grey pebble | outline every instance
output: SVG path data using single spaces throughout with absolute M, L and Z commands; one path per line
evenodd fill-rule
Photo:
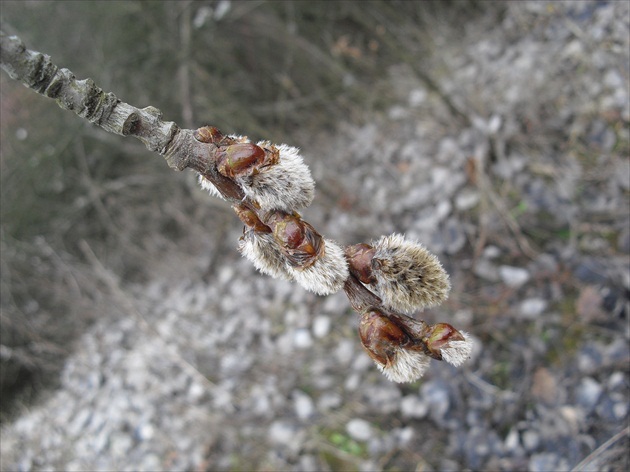
M 346 430 L 350 437 L 358 441 L 368 441 L 372 436 L 372 428 L 370 424 L 366 421 L 362 419 L 358 418 L 352 418 L 346 425 Z
M 519 306 L 519 312 L 521 316 L 525 319 L 536 319 L 544 313 L 547 308 L 548 304 L 547 300 L 540 298 L 529 298 L 521 302 Z
M 400 410 L 403 417 L 412 418 L 423 418 L 427 415 L 428 411 L 428 406 L 426 402 L 421 401 L 417 395 L 406 395 L 400 402 Z
M 429 410 L 429 415 L 434 421 L 438 422 L 442 421 L 449 408 L 450 403 L 448 387 L 442 380 L 433 380 L 432 381 L 426 382 L 421 386 L 420 391 L 422 400 L 428 404 Z
M 331 323 L 331 318 L 326 315 L 318 315 L 313 321 L 312 328 L 313 334 L 316 338 L 321 339 L 328 335 L 330 331 Z
M 545 452 L 532 455 L 529 461 L 529 466 L 528 468 L 529 472 L 543 472 L 569 470 L 570 469 L 569 464 L 557 454 L 549 452 Z
M 585 377 L 580 382 L 576 391 L 576 402 L 583 407 L 589 412 L 595 407 L 603 391 L 603 387 L 596 380 L 591 377 Z
M 519 267 L 515 267 L 503 265 L 499 267 L 499 274 L 503 282 L 510 287 L 514 288 L 518 288 L 522 286 L 530 279 L 530 275 L 527 269 Z
M 307 420 L 312 417 L 315 412 L 315 406 L 313 401 L 311 397 L 305 393 L 299 390 L 295 390 L 293 393 L 294 408 L 298 418 L 303 421 Z

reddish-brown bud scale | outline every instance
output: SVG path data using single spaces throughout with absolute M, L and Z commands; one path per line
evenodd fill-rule
M 254 172 L 255 168 L 263 163 L 266 155 L 264 150 L 260 147 L 251 143 L 236 143 L 226 147 L 221 156 L 217 166 L 219 172 L 223 175 L 230 178 L 241 175 L 248 175 Z
M 272 233 L 271 229 L 260 220 L 255 212 L 249 208 L 242 205 L 234 205 L 233 208 L 240 220 L 248 227 L 258 232 L 267 233 Z
M 299 268 L 306 268 L 311 266 L 323 253 L 323 239 L 310 224 L 302 220 L 298 214 L 289 214 L 279 211 L 275 211 L 267 216 L 266 222 L 272 229 L 274 237 L 279 244 L 282 251 L 294 267 Z
M 296 249 L 301 245 L 304 240 L 304 228 L 299 220 L 295 220 L 291 219 L 291 220 L 281 222 L 276 226 L 276 230 L 274 233 L 288 249 Z
M 258 143 L 259 146 L 264 150 L 265 154 L 265 158 L 263 164 L 265 166 L 269 166 L 274 165 L 279 163 L 280 159 L 280 152 L 277 147 L 268 142 Z
M 422 339 L 425 342 L 431 356 L 438 360 L 442 359 L 441 349 L 449 343 L 453 341 L 466 341 L 465 337 L 451 325 L 446 323 L 439 323 L 432 326 L 429 334 Z
M 196 129 L 193 134 L 194 138 L 201 142 L 214 144 L 217 146 L 227 146 L 233 144 L 237 142 L 235 139 L 228 136 L 223 135 L 216 127 L 210 126 L 207 126 Z
M 371 284 L 376 282 L 372 269 L 373 259 L 376 249 L 369 245 L 364 243 L 348 246 L 345 251 L 351 273 L 360 280 L 363 284 Z
M 408 335 L 395 323 L 388 317 L 377 310 L 372 310 L 361 316 L 359 328 L 359 333 L 362 344 L 368 353 L 370 357 L 382 365 L 386 365 L 394 356 L 396 349 L 408 343 L 409 339 Z

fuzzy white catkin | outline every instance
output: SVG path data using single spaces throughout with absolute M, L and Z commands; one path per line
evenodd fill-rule
M 424 353 L 417 351 L 400 348 L 395 351 L 394 358 L 389 360 L 387 364 L 383 365 L 375 361 L 376 365 L 387 378 L 391 381 L 399 383 L 412 382 L 421 378 L 429 366 L 430 360 Z
M 263 210 L 281 210 L 290 212 L 309 206 L 315 196 L 315 182 L 311 176 L 311 171 L 304 162 L 298 148 L 284 144 L 276 146 L 279 153 L 279 159 L 276 164 L 263 167 L 256 174 L 235 178 L 236 182 L 247 197 L 258 203 Z M 213 183 L 200 174 L 199 183 L 203 189 L 208 191 L 214 197 L 223 198 Z M 229 136 L 243 142 L 249 142 L 246 138 L 239 136 Z M 271 145 L 266 141 L 261 141 L 257 145 L 262 147 Z
M 466 331 L 458 331 L 464 337 L 464 341 L 450 341 L 440 350 L 443 360 L 457 367 L 464 363 L 468 358 L 469 360 L 473 345 L 471 337 Z
M 328 295 L 337 292 L 342 289 L 346 280 L 349 276 L 349 272 L 343 249 L 332 240 L 324 239 L 324 249 L 314 264 L 309 267 L 304 269 L 297 267 L 290 267 L 289 271 L 297 282 L 305 289 L 320 295 Z
M 239 250 L 244 257 L 254 264 L 255 267 L 261 272 L 272 277 L 287 280 L 292 280 L 293 276 L 288 269 L 289 265 L 285 257 L 279 250 L 276 242 L 271 233 L 262 233 L 251 230 L 247 230 L 239 242 Z
M 267 211 L 275 209 L 290 212 L 306 207 L 311 204 L 314 197 L 315 184 L 313 180 L 309 169 L 300 155 L 299 149 L 285 144 L 281 144 L 275 147 L 279 150 L 279 160 L 276 164 L 260 168 L 259 172 L 249 176 L 237 177 L 236 181 L 248 197 L 259 204 L 262 209 Z M 262 147 L 269 146 L 269 142 L 260 142 L 256 144 Z
M 450 288 L 449 278 L 436 256 L 431 253 L 420 243 L 405 239 L 401 234 L 394 234 L 387 236 L 383 236 L 376 242 L 371 244 L 375 247 L 373 275 L 376 279 L 375 288 L 384 305 L 394 310 L 405 313 L 412 313 L 420 309 L 440 304 L 447 299 Z

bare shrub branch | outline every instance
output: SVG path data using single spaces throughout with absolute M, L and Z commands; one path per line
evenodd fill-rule
M 297 149 L 284 144 L 276 145 L 266 141 L 252 143 L 246 137 L 225 135 L 214 127 L 206 126 L 196 130 L 182 129 L 173 122 L 163 121 L 161 111 L 151 106 L 140 109 L 119 100 L 114 94 L 103 91 L 91 79 L 77 80 L 71 71 L 56 66 L 47 55 L 27 49 L 19 38 L 0 33 L 1 66 L 11 77 L 44 96 L 55 99 L 60 107 L 71 111 L 109 132 L 139 138 L 148 149 L 165 157 L 169 167 L 179 171 L 189 168 L 199 173 L 201 185 L 213 195 L 224 198 L 231 203 L 245 227 L 240 247 L 241 252 L 262 272 L 275 277 L 293 280 L 307 290 L 324 296 L 344 289 L 352 306 L 361 316 L 359 333 L 363 347 L 388 379 L 398 382 L 414 381 L 423 375 L 431 358 L 459 365 L 470 355 L 472 344 L 469 336 L 445 323 L 430 325 L 406 315 L 428 306 L 437 305 L 447 298 L 450 287 L 448 276 L 435 256 L 418 243 L 397 235 L 382 238 L 372 245 L 360 244 L 344 249 L 335 242 L 325 238 L 296 212 L 311 203 L 314 193 L 314 182 Z

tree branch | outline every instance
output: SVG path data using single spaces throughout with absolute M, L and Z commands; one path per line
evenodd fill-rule
M 121 101 L 112 93 L 105 92 L 90 79 L 78 80 L 70 70 L 57 67 L 48 55 L 29 50 L 17 36 L 8 36 L 0 31 L 0 65 L 11 77 L 44 96 L 55 99 L 60 107 L 71 111 L 109 132 L 140 139 L 148 149 L 164 156 L 169 166 L 178 171 L 190 168 L 202 176 L 201 186 L 229 200 L 246 227 L 239 250 L 263 273 L 295 281 L 308 290 L 324 295 L 344 289 L 351 305 L 361 316 L 359 333 L 363 346 L 388 378 L 397 382 L 414 381 L 422 375 L 431 357 L 459 365 L 469 356 L 472 345 L 467 334 L 459 332 L 447 324 L 428 325 L 403 314 L 443 302 L 450 288 L 448 277 L 438 260 L 421 245 L 396 234 L 383 238 L 372 245 L 360 244 L 344 250 L 333 241 L 324 238 L 295 211 L 309 205 L 313 197 L 314 182 L 297 149 L 286 145 L 277 146 L 265 141 L 254 144 L 246 138 L 223 135 L 218 129 L 208 126 L 196 130 L 182 129 L 173 122 L 163 121 L 161 111 L 151 106 L 140 109 Z
M 171 168 L 180 171 L 189 167 L 213 182 L 222 195 L 228 200 L 239 201 L 244 197 L 242 190 L 230 180 L 220 175 L 212 164 L 217 159 L 213 152 L 218 148 L 196 141 L 191 130 L 181 129 L 173 122 L 163 120 L 161 110 L 151 106 L 140 109 L 121 101 L 113 93 L 105 92 L 91 79 L 78 80 L 70 70 L 57 67 L 48 55 L 27 49 L 22 41 L 16 36 L 9 36 L 0 31 L 0 66 L 14 79 L 19 81 L 36 92 L 50 98 L 55 99 L 61 108 L 72 111 L 108 132 L 124 136 L 132 136 L 142 141 L 149 150 L 163 155 Z

